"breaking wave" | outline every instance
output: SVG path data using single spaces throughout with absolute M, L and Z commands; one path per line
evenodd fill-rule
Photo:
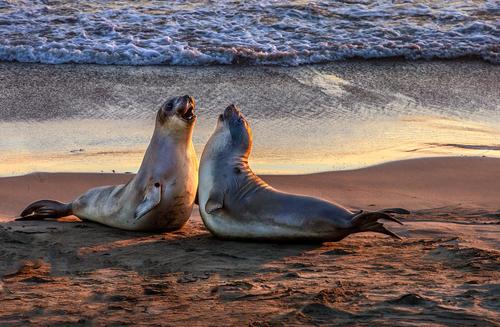
M 290 1 L 245 1 L 240 3 L 233 1 L 62 1 L 54 0 L 27 1 L 0 0 L 0 61 L 33 62 L 55 64 L 70 63 L 141 65 L 271 64 L 276 65 L 296 65 L 359 58 L 403 57 L 409 59 L 454 58 L 468 56 L 478 57 L 493 63 L 500 62 L 499 4 L 495 1 L 419 1 L 415 0 L 385 1 L 354 0 L 333 2 L 329 1 Z

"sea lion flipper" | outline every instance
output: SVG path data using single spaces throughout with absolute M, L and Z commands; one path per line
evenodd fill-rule
M 72 214 L 72 203 L 62 203 L 58 201 L 50 200 L 41 200 L 32 203 L 25 208 L 20 215 L 20 216 L 15 219 L 19 221 L 26 220 L 42 220 L 48 218 L 58 218 L 70 215 Z
M 211 214 L 216 211 L 223 209 L 224 205 L 224 193 L 220 191 L 212 190 L 209 195 L 209 198 L 205 205 L 205 211 L 210 214 Z
M 394 214 L 407 215 L 411 213 L 411 212 L 403 208 L 386 208 L 379 211 L 385 213 L 390 214 Z
M 402 225 L 402 223 L 397 219 L 384 212 L 366 212 L 362 211 L 362 212 L 354 216 L 351 222 L 353 227 L 353 232 L 357 233 L 360 232 L 365 232 L 369 231 L 381 233 L 392 237 L 401 240 L 401 237 L 395 233 L 387 229 L 383 224 L 378 222 L 379 219 L 383 219 L 392 221 Z
M 137 220 L 141 218 L 155 207 L 161 202 L 162 192 L 162 185 L 158 182 L 149 186 L 145 194 L 142 202 L 138 205 L 136 209 L 134 218 Z

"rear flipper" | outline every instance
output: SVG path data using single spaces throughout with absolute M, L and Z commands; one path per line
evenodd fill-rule
M 381 212 L 389 214 L 398 214 L 403 215 L 401 214 L 407 215 L 411 212 L 403 208 L 386 208 L 378 211 Z
M 41 200 L 35 202 L 31 204 L 25 209 L 24 209 L 20 215 L 20 217 L 16 218 L 16 221 L 33 220 L 42 220 L 48 218 L 58 218 L 70 215 L 72 214 L 72 207 L 71 203 L 67 204 L 56 201 L 50 200 Z
M 395 222 L 402 225 L 402 223 L 397 219 L 385 212 L 394 212 L 392 211 L 387 211 L 383 211 L 375 212 L 366 212 L 362 211 L 358 214 L 352 218 L 352 225 L 353 233 L 368 232 L 368 231 L 381 233 L 401 240 L 401 237 L 393 232 L 385 228 L 383 224 L 377 221 L 380 219 L 383 219 Z

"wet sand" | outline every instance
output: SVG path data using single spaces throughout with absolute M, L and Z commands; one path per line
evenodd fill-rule
M 372 60 L 368 61 L 352 61 L 296 67 L 235 66 L 179 67 L 158 66 L 150 67 L 71 65 L 0 64 L 0 176 L 21 175 L 35 171 L 66 172 L 136 172 L 152 132 L 155 111 L 167 98 L 181 94 L 192 94 L 197 101 L 198 119 L 193 141 L 199 155 L 212 131 L 218 114 L 230 103 L 239 104 L 254 130 L 253 168 L 259 173 L 278 174 L 295 174 L 358 168 L 390 161 L 422 157 L 455 155 L 500 157 L 500 88 L 500 67 L 483 62 L 471 60 L 435 61 Z
M 196 209 L 185 227 L 174 233 L 150 234 L 126 232 L 87 222 L 13 222 L 8 220 L 30 201 L 42 198 L 69 200 L 91 186 L 124 182 L 132 177 L 128 174 L 52 174 L 42 173 L 0 179 L 0 216 L 4 218 L 0 226 L 0 273 L 2 277 L 0 285 L 0 324 L 5 325 L 156 325 L 240 325 L 263 326 L 283 325 L 472 326 L 497 326 L 499 321 L 500 239 L 500 159 L 475 157 L 471 158 L 436 158 L 402 161 L 356 170 L 292 176 L 263 176 L 271 185 L 286 191 L 315 195 L 355 208 L 374 209 L 401 206 L 413 211 L 409 216 L 403 217 L 404 226 L 387 225 L 405 238 L 401 241 L 370 233 L 353 235 L 340 242 L 317 245 L 298 245 L 228 242 L 215 239 L 205 229 Z

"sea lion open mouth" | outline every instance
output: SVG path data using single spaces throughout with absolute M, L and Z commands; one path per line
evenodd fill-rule
M 186 121 L 192 121 L 197 116 L 194 113 L 194 106 L 189 106 L 185 113 L 181 115 L 181 118 Z
M 183 97 L 184 102 L 177 111 L 177 113 L 181 119 L 187 122 L 189 122 L 193 121 L 196 117 L 194 113 L 195 105 L 196 107 L 195 100 L 190 96 L 187 95 Z

